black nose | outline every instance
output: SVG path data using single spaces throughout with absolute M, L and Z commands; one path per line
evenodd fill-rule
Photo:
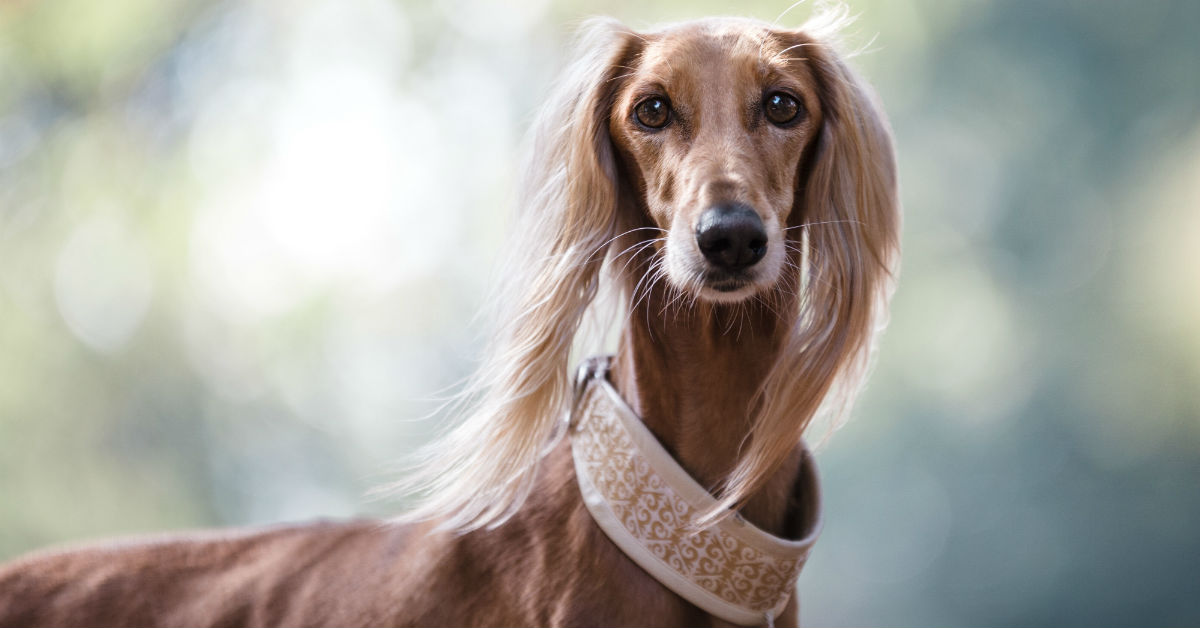
M 737 203 L 715 205 L 702 214 L 697 225 L 696 238 L 700 250 L 710 263 L 725 270 L 739 270 L 757 263 L 765 254 L 767 246 L 767 236 L 762 221 L 754 210 L 745 205 Z

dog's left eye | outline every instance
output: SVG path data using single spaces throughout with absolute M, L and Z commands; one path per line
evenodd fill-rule
M 798 119 L 803 108 L 797 99 L 788 94 L 781 92 L 773 92 L 764 99 L 763 106 L 766 117 L 773 123 L 780 126 L 788 125 Z
M 664 127 L 669 122 L 671 110 L 669 102 L 665 98 L 659 97 L 651 97 L 640 102 L 635 106 L 634 115 L 639 124 L 650 129 L 658 129 Z

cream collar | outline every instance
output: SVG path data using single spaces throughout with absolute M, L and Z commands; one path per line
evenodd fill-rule
M 820 529 L 820 505 L 818 480 L 811 454 L 804 455 L 799 482 L 804 509 L 796 541 L 774 536 L 735 515 L 696 531 L 687 527 L 697 514 L 710 508 L 717 501 L 675 461 L 606 379 L 608 358 L 593 358 L 582 366 L 577 381 L 577 398 L 569 423 L 576 474 L 585 505 L 601 529 L 623 552 L 662 584 L 710 614 L 736 624 L 773 624 L 773 618 L 783 611 L 795 589 L 796 581 Z

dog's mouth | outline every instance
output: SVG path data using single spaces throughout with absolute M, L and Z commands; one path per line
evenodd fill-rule
M 751 285 L 751 281 L 745 277 L 732 275 L 726 272 L 713 272 L 704 277 L 703 286 L 721 293 L 733 293 Z
M 727 271 L 711 269 L 702 273 L 699 282 L 699 296 L 703 299 L 717 303 L 736 303 L 746 300 L 759 291 L 759 287 L 750 273 L 740 272 L 732 273 Z

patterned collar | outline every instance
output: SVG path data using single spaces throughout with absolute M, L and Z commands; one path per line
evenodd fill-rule
M 769 534 L 736 515 L 720 519 L 717 523 L 697 530 L 687 527 L 697 513 L 708 509 L 717 501 L 672 458 L 606 379 L 608 358 L 593 358 L 582 366 L 577 381 L 577 400 L 569 422 L 575 468 L 584 503 L 598 525 L 622 551 L 663 585 L 714 616 L 736 624 L 772 624 L 775 617 L 783 611 L 795 589 L 796 581 L 820 528 L 820 503 L 817 477 L 811 454 L 805 452 L 797 493 L 805 507 L 794 541 Z

